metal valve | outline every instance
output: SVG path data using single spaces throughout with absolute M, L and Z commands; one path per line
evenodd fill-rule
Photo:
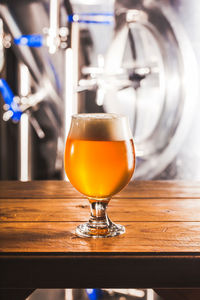
M 20 120 L 22 112 L 18 103 L 18 102 L 14 96 L 14 95 L 8 84 L 5 80 L 6 79 L 0 79 L 0 91 L 5 102 L 4 108 L 8 111 L 4 112 L 3 119 L 6 121 L 10 119 L 11 119 L 16 122 L 17 122 Z
M 20 121 L 22 114 L 26 112 L 29 116 L 29 119 L 37 134 L 39 138 L 44 138 L 45 134 L 38 122 L 30 113 L 29 108 L 35 106 L 44 99 L 45 95 L 45 91 L 43 90 L 40 91 L 34 94 L 28 95 L 30 96 L 24 97 L 14 96 L 14 95 L 11 89 L 5 79 L 0 79 L 0 92 L 5 102 L 4 106 L 3 106 L 6 111 L 3 115 L 3 120 L 7 122 L 10 118 L 11 119 L 16 123 Z

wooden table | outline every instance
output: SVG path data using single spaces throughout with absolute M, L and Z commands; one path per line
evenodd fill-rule
M 160 181 L 136 181 L 130 184 L 109 203 L 108 213 L 111 219 L 126 226 L 126 233 L 122 236 L 104 239 L 85 239 L 75 236 L 74 231 L 76 226 L 82 222 L 87 221 L 89 216 L 89 205 L 87 199 L 83 197 L 69 183 L 62 181 L 38 181 L 30 182 L 0 181 L 0 287 L 5 289 L 18 288 L 32 289 L 39 288 L 84 288 L 88 287 L 149 288 L 200 288 L 200 183 Z

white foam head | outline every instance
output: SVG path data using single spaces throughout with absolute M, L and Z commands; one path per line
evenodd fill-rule
M 90 140 L 120 141 L 130 139 L 132 138 L 132 136 L 127 116 L 122 115 L 105 113 L 88 114 L 77 114 L 72 116 L 71 127 L 69 133 L 69 137 L 80 140 Z

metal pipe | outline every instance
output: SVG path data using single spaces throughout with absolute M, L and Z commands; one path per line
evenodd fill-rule
M 52 84 L 48 77 L 43 75 L 40 70 L 34 57 L 32 51 L 29 47 L 21 47 L 15 46 L 15 50 L 21 61 L 28 67 L 33 79 L 38 86 L 40 86 L 44 87 L 47 92 L 48 96 L 57 106 L 58 111 L 60 116 L 62 115 L 62 101 Z M 13 38 L 18 38 L 22 36 L 22 33 L 19 28 L 15 20 L 10 11 L 6 5 L 0 4 L 0 16 L 2 16 L 2 18 L 9 31 Z M 55 27 L 53 30 L 53 26 L 58 23 L 58 18 L 57 20 L 54 24 L 52 20 L 51 29 L 54 36 L 55 33 Z M 56 8 L 56 13 L 58 13 L 57 9 Z M 53 15 L 53 10 L 52 13 Z M 50 40 L 51 42 L 51 37 Z
M 36 63 L 32 53 L 29 47 L 24 47 L 19 49 L 17 46 L 16 49 L 21 55 L 20 56 L 25 65 L 27 65 L 28 66 L 32 76 L 36 83 L 39 83 L 41 80 L 42 75 Z M 17 38 L 21 36 L 22 36 L 22 32 L 21 32 L 12 15 L 10 11 L 6 5 L 0 4 L 0 14 L 3 20 L 7 27 L 13 38 Z M 20 53 L 21 51 L 22 53 L 22 54 Z
M 2 69 L 4 64 L 4 54 L 3 47 L 4 49 L 3 44 L 3 22 L 1 18 L 0 21 L 0 73 Z
M 50 3 L 50 13 L 49 17 L 50 19 L 48 37 L 49 54 L 54 54 L 56 51 L 58 47 L 59 43 L 58 30 L 59 32 L 59 16 L 60 0 L 51 0 Z
M 31 161 L 30 157 L 31 145 L 31 136 L 29 130 L 30 132 L 29 116 L 27 113 L 23 113 L 20 120 L 19 133 L 20 141 L 19 162 L 20 160 L 19 173 L 19 180 L 24 181 L 32 180 L 31 179 Z M 27 97 L 30 91 L 30 74 L 28 69 L 25 65 L 20 63 L 19 66 L 19 93 L 21 97 Z

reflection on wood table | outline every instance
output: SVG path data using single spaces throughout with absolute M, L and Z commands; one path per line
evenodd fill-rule
M 68 182 L 60 181 L 39 181 L 29 182 L 1 181 L 0 186 L 0 288 L 52 288 L 75 287 L 84 288 L 89 287 L 158 288 L 194 288 L 200 287 L 200 184 L 191 182 L 149 181 L 136 181 L 130 184 L 120 193 L 111 200 L 108 209 L 109 216 L 114 221 L 125 225 L 127 231 L 124 235 L 117 237 L 102 239 L 79 238 L 74 234 L 76 225 L 89 219 L 89 205 L 87 199 L 77 192 Z

